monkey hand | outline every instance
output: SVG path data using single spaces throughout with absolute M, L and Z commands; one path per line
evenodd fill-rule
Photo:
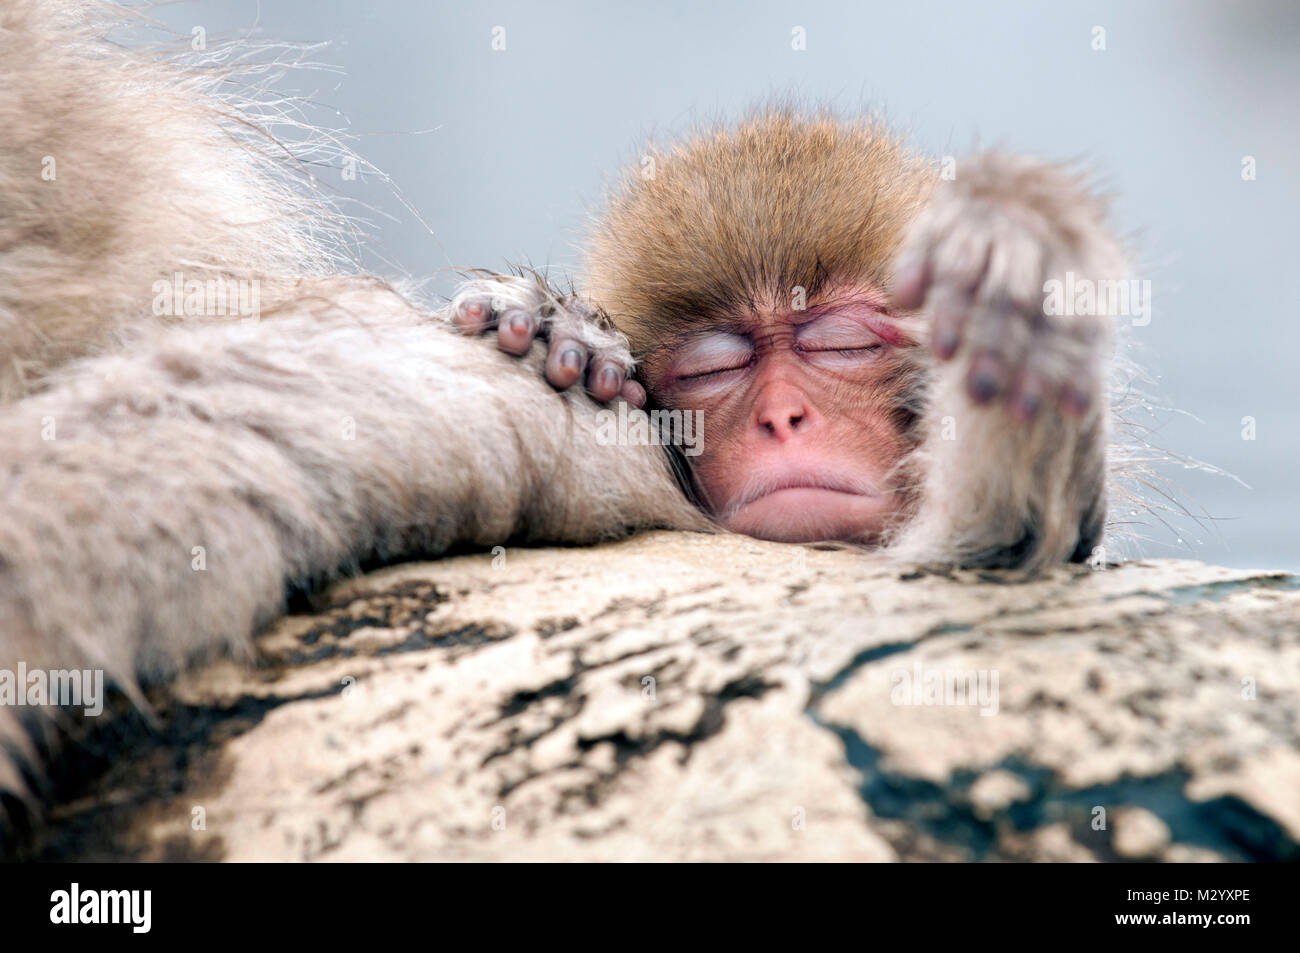
M 585 379 L 588 394 L 601 403 L 620 396 L 638 408 L 646 402 L 645 388 L 630 378 L 634 362 L 624 336 L 615 329 L 603 312 L 574 295 L 558 296 L 542 283 L 530 277 L 496 275 L 468 281 L 456 291 L 448 310 L 452 324 L 462 333 L 473 337 L 495 329 L 499 349 L 518 358 L 528 354 L 536 338 L 546 342 L 545 378 L 554 387 L 562 391 Z
M 1071 416 L 1082 417 L 1101 403 L 1101 351 L 1109 326 L 1109 316 L 1097 308 L 1086 314 L 1047 312 L 1076 309 L 1047 307 L 1049 282 L 1072 274 L 1086 280 L 1122 278 L 1123 258 L 1104 226 L 1105 203 L 1086 190 L 1077 173 L 1033 159 L 988 152 L 960 163 L 955 180 L 943 182 L 907 235 L 895 269 L 893 304 L 906 311 L 928 305 L 931 348 L 941 362 L 960 355 L 966 395 L 978 405 L 1002 400 L 1014 418 L 1028 422 L 1052 405 Z

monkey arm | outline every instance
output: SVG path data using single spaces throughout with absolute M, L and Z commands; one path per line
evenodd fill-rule
M 127 352 L 73 365 L 47 391 L 0 410 L 0 667 L 98 668 L 129 689 L 138 675 L 166 675 L 197 654 L 247 650 L 250 635 L 281 611 L 287 586 L 310 584 L 369 559 L 438 554 L 452 547 L 540 541 L 593 542 L 649 527 L 702 527 L 703 518 L 687 503 L 659 446 L 603 446 L 594 436 L 599 409 L 581 393 L 556 394 L 539 373 L 540 352 L 520 362 L 417 311 L 380 283 L 364 280 L 319 282 L 276 318 L 255 324 L 178 328 L 156 336 Z M 0 712 L 0 741 L 17 735 L 11 708 Z M 0 756 L 0 790 L 14 785 Z
M 1029 424 L 1014 418 L 1005 405 L 976 406 L 966 393 L 966 371 L 959 362 L 936 368 L 922 419 L 923 437 L 914 459 L 919 476 L 919 496 L 913 516 L 901 529 L 888 549 L 893 556 L 906 560 L 1035 570 L 1061 561 L 1083 561 L 1102 538 L 1106 516 L 1107 432 L 1104 408 L 1096 408 L 1079 418 L 1048 412 Z
M 1104 299 L 1082 313 L 1051 298 L 1052 282 L 1108 284 L 1128 276 L 1123 255 L 1105 226 L 1105 204 L 1085 189 L 1077 173 L 1022 157 L 988 153 L 959 164 L 956 179 L 943 185 L 915 223 L 905 243 L 896 273 L 895 301 L 910 309 L 924 302 L 931 356 L 925 357 L 921 442 L 912 470 L 920 475 L 916 516 L 899 532 L 892 550 L 902 558 L 1033 569 L 1056 561 L 1085 559 L 1102 536 L 1106 507 L 1108 408 L 1105 385 L 1112 319 Z

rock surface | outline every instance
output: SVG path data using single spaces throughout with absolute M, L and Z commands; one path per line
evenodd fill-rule
M 403 860 L 1300 860 L 1300 578 L 1175 561 L 1135 562 L 1099 571 L 1069 566 L 1027 584 L 1008 574 L 928 571 L 850 552 L 687 534 L 656 534 L 591 549 L 518 550 L 395 567 L 338 585 L 318 601 L 319 612 L 286 617 L 260 640 L 256 668 L 223 661 L 193 673 L 160 699 L 156 729 L 102 731 L 96 745 L 116 758 L 58 807 L 42 855 L 54 859 Z

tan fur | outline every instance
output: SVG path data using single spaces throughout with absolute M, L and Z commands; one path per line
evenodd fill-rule
M 880 124 L 866 120 L 847 122 L 828 116 L 808 117 L 787 109 L 758 114 L 732 128 L 706 129 L 676 146 L 647 149 L 649 161 L 630 168 L 608 200 L 588 242 L 583 291 L 604 308 L 629 338 L 636 356 L 707 315 L 770 299 L 789 300 L 796 285 L 811 295 L 837 279 L 863 280 L 883 286 L 905 228 L 922 206 L 935 178 L 926 165 Z
M 462 338 L 441 317 L 413 304 L 382 281 L 361 277 L 294 277 L 332 271 L 331 243 L 302 215 L 320 208 L 313 192 L 288 193 L 275 165 L 226 128 L 227 107 L 210 97 L 210 82 L 102 41 L 105 21 L 85 17 L 77 4 L 18 2 L 0 12 L 0 110 L 9 140 L 0 151 L 0 343 L 6 350 L 3 392 L 37 391 L 0 414 L 0 668 L 100 668 L 126 691 L 214 651 L 248 655 L 251 635 L 282 611 L 286 590 L 315 584 L 368 560 L 437 555 L 452 546 L 597 541 L 652 527 L 708 528 L 708 522 L 682 496 L 669 461 L 656 446 L 601 446 L 594 437 L 597 408 L 581 394 L 558 395 L 541 378 L 542 345 L 525 362 L 503 356 L 487 341 Z M 151 316 L 152 283 L 175 272 L 257 278 L 272 290 L 259 321 L 203 319 L 163 331 Z M 14 797 L 42 784 L 41 758 L 55 747 L 55 709 L 0 707 L 0 854 Z M 48 151 L 58 156 L 56 179 L 42 180 L 40 157 Z M 58 368 L 67 359 L 96 350 L 113 352 Z
M 914 516 L 898 530 L 889 550 L 903 559 L 1015 566 L 1030 570 L 1086 555 L 1101 541 L 1108 493 L 1107 443 L 1111 433 L 1105 362 L 1111 351 L 1111 314 L 1042 316 L 1044 281 L 1071 272 L 1080 277 L 1118 279 L 1129 276 L 1124 256 L 1105 224 L 1105 204 L 1070 170 L 1024 157 L 990 152 L 958 163 L 956 179 L 943 184 L 909 231 L 903 258 L 928 249 L 933 260 L 949 262 L 955 272 L 973 247 L 988 263 L 979 311 L 968 325 L 966 344 L 954 362 L 930 367 L 923 397 L 922 443 L 908 466 L 919 475 L 920 494 Z M 1085 389 L 1091 401 L 1088 413 L 1076 418 L 1058 412 L 1042 413 L 1031 425 L 1012 419 L 1004 404 L 975 407 L 965 394 L 964 384 L 970 354 L 987 347 L 1015 359 L 1031 352 L 1033 368 L 1055 385 L 1071 381 Z M 951 420 L 953 439 L 944 439 L 944 420 Z
M 340 222 L 240 108 L 242 103 L 215 92 L 225 74 L 185 68 L 104 41 L 116 14 L 74 2 L 11 0 L 0 13 L 0 385 L 0 417 L 0 667 L 102 667 L 127 690 L 214 651 L 249 653 L 251 635 L 281 611 L 287 588 L 311 585 L 369 560 L 435 555 L 454 545 L 598 541 L 650 526 L 704 528 L 710 523 L 687 502 L 658 447 L 601 447 L 594 436 L 597 409 L 582 393 L 556 395 L 540 377 L 542 344 L 522 363 L 453 333 L 444 320 L 379 280 L 338 276 Z M 907 240 L 922 240 L 976 198 L 961 185 L 941 190 L 923 217 L 934 176 L 879 126 L 784 111 L 656 153 L 656 179 L 627 178 L 593 240 L 589 291 L 640 352 L 716 307 L 804 286 L 810 294 L 845 276 L 887 286 L 894 252 Z M 897 548 L 910 555 L 959 560 L 1016 544 L 1015 521 L 1030 513 L 1048 528 L 1024 562 L 1066 558 L 1103 456 L 1101 418 L 1090 417 L 1073 430 L 1013 433 L 998 413 L 959 407 L 961 441 L 951 447 L 932 436 L 940 414 L 958 404 L 957 367 L 937 373 L 918 357 L 910 374 L 925 443 L 911 461 L 923 517 L 899 531 Z M 1037 244 L 997 216 L 985 222 L 1029 281 L 1044 247 L 1089 268 L 1099 233 L 1089 217 L 1074 231 L 1053 228 L 1085 203 L 1045 166 L 1032 163 L 1001 187 L 996 159 L 987 168 L 997 205 L 1018 208 L 1046 228 Z M 153 282 L 176 272 L 256 279 L 265 283 L 262 319 L 159 328 L 151 307 Z M 21 792 L 41 780 L 40 757 L 53 736 L 49 711 L 0 709 L 0 791 Z M 551 319 L 604 353 L 632 362 L 617 333 L 524 277 L 468 287 L 523 306 L 556 308 Z M 45 155 L 56 157 L 57 178 L 40 178 Z M 207 568 L 194 569 L 195 547 L 202 547 Z
M 1041 312 L 1044 280 L 1072 271 L 1079 277 L 1126 278 L 1125 259 L 1105 226 L 1105 205 L 1069 170 L 1022 156 L 988 153 L 958 162 L 954 181 L 939 182 L 936 167 L 910 154 L 890 132 L 875 122 L 806 117 L 781 110 L 756 115 L 734 127 L 703 130 L 672 148 L 648 150 L 649 161 L 628 170 L 593 228 L 588 248 L 586 289 L 630 338 L 634 353 L 643 358 L 707 316 L 770 308 L 803 287 L 809 306 L 844 283 L 888 289 L 897 257 L 930 253 L 938 265 L 977 275 L 987 263 L 986 285 L 1002 300 L 983 303 L 1032 315 Z M 1100 540 L 1106 497 L 1107 400 L 1102 387 L 1109 344 L 1109 315 L 1051 319 L 1042 327 L 1009 312 L 972 324 L 958 360 L 939 366 L 922 346 L 908 355 L 901 409 L 917 411 L 916 450 L 898 467 L 910 482 L 908 501 L 890 536 L 888 550 L 903 559 L 1036 568 L 1085 554 Z M 1045 413 L 1030 427 L 1012 419 L 1004 404 L 976 408 L 963 392 L 969 357 L 981 347 L 1018 357 L 1034 347 L 1034 366 L 1056 385 L 1080 375 L 1093 403 L 1081 420 Z M 903 317 L 913 336 L 925 343 L 933 301 L 924 312 Z M 948 419 L 956 439 L 944 439 Z
M 281 295 L 284 279 L 333 273 L 348 227 L 318 194 L 303 189 L 304 166 L 265 129 L 273 104 L 246 91 L 238 69 L 214 63 L 208 66 L 127 53 L 111 43 L 121 32 L 145 23 L 112 4 L 61 0 L 8 0 L 0 6 L 0 335 L 0 402 L 38 389 L 48 368 L 118 341 L 153 320 L 153 283 L 181 271 L 188 278 L 257 278 L 267 307 Z

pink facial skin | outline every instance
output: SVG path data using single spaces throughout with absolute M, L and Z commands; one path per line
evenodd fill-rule
M 703 411 L 703 450 L 693 461 L 696 488 L 713 515 L 728 529 L 756 537 L 791 542 L 826 540 L 872 542 L 903 503 L 893 474 L 909 445 L 899 425 L 905 352 L 916 344 L 883 307 L 883 298 L 872 289 L 859 289 L 803 311 L 771 310 L 725 318 L 690 333 L 648 357 L 644 368 L 651 397 L 666 407 Z

